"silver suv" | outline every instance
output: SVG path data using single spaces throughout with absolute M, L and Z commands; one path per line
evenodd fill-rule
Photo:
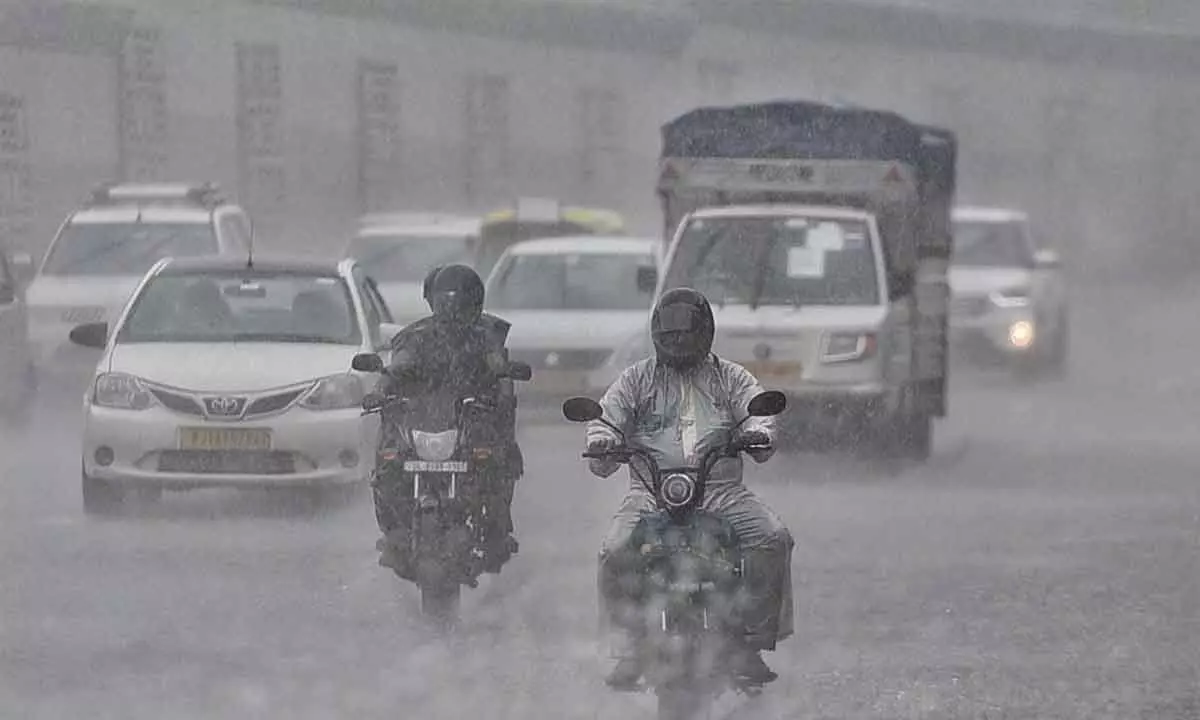
M 146 272 L 161 258 L 222 255 L 248 256 L 252 247 L 252 224 L 245 210 L 223 198 L 217 185 L 201 184 L 119 184 L 99 187 L 86 204 L 71 214 L 60 227 L 27 291 L 30 341 L 39 372 L 87 378 L 96 361 L 96 353 L 71 345 L 68 336 L 71 328 L 82 323 L 114 320 Z
M 1069 314 L 1068 293 L 1057 253 L 1036 243 L 1026 213 L 1015 209 L 962 207 L 953 212 L 954 252 L 949 277 L 952 291 L 951 336 L 961 356 L 986 363 L 998 360 L 1021 372 L 1060 374 L 1066 370 L 1069 345 Z

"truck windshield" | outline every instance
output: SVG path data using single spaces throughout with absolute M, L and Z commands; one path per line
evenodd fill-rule
M 783 305 L 876 305 L 881 297 L 876 261 L 866 224 L 860 220 L 793 217 L 734 217 L 694 219 L 685 229 L 667 276 L 667 287 L 690 286 L 705 294 L 714 304 Z

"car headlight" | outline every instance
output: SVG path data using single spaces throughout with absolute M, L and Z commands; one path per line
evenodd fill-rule
M 825 335 L 823 345 L 821 358 L 823 363 L 830 364 L 862 360 L 872 355 L 876 348 L 877 341 L 875 333 L 845 332 L 836 332 Z
M 360 407 L 364 396 L 364 391 L 361 381 L 357 376 L 349 374 L 340 374 L 326 377 L 318 380 L 300 402 L 301 406 L 311 410 L 330 410 L 355 408 Z
M 145 410 L 156 403 L 154 397 L 145 386 L 141 380 L 134 376 L 122 373 L 104 373 L 97 377 L 94 384 L 92 396 L 92 403 L 98 406 L 109 408 L 135 410 Z
M 457 447 L 458 437 L 458 431 L 453 429 L 437 433 L 430 433 L 417 430 L 412 431 L 413 447 L 417 455 L 421 460 L 438 462 L 450 459 L 454 454 Z
M 1031 291 L 1029 287 L 1025 286 L 1017 286 L 990 292 L 989 299 L 993 305 L 1003 308 L 1022 307 L 1028 306 L 1031 301 L 1030 295 Z

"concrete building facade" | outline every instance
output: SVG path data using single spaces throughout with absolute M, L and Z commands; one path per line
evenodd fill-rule
M 515 0 L 497 4 L 450 0 L 98 0 L 11 2 L 0 5 L 0 225 L 16 245 L 42 250 L 66 212 L 97 182 L 115 179 L 216 179 L 253 212 L 262 243 L 271 247 L 336 253 L 360 212 L 387 209 L 483 211 L 528 194 L 620 208 L 639 232 L 659 231 L 653 187 L 660 123 L 696 104 L 806 97 L 885 107 L 957 130 L 962 143 L 962 201 L 1020 205 L 1035 213 L 1047 241 L 1061 247 L 1074 265 L 1098 272 L 1184 267 L 1198 258 L 1188 231 L 1200 219 L 1189 195 L 1197 183 L 1200 41 L 1185 33 L 1167 36 L 1136 29 L 1088 29 L 870 3 L 700 0 L 644 4 Z

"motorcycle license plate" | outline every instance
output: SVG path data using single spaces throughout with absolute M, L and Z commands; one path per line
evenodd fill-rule
M 465 461 L 444 461 L 440 462 L 430 461 L 413 460 L 404 462 L 404 470 L 411 472 L 436 472 L 457 473 L 466 472 L 469 464 Z

